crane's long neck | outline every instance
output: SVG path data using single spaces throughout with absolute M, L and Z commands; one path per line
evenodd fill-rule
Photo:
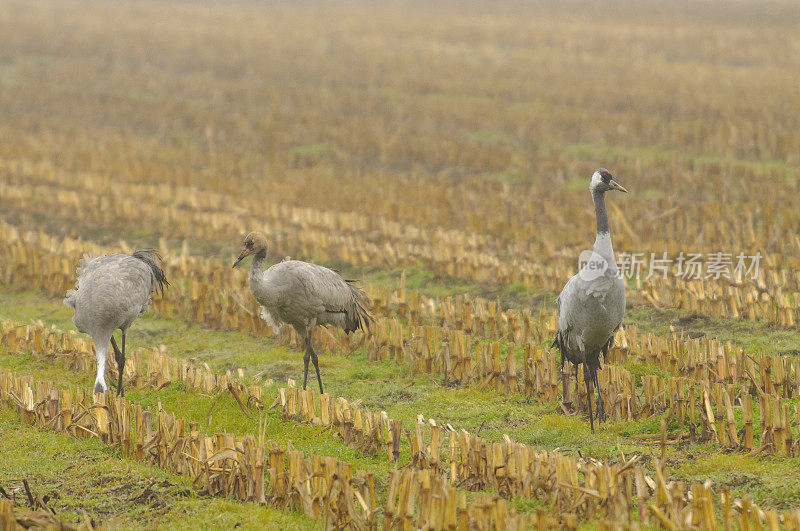
M 612 244 L 606 207 L 604 199 L 604 192 L 600 191 L 593 191 L 592 194 L 595 208 L 597 229 L 596 238 L 594 245 L 594 251 L 601 255 L 609 261 L 609 267 L 616 269 L 616 266 Z
M 248 279 L 250 289 L 253 294 L 262 304 L 270 302 L 274 294 L 270 288 L 269 283 L 265 280 L 263 272 L 266 255 L 266 249 L 255 253 L 251 266 Z
M 254 254 L 250 270 L 250 281 L 252 282 L 254 278 L 258 278 L 263 269 L 264 264 L 266 256 L 266 249 L 262 249 Z

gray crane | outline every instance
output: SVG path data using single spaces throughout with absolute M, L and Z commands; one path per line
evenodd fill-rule
M 106 392 L 105 369 L 110 340 L 117 361 L 119 376 L 117 395 L 123 396 L 123 377 L 125 361 L 126 332 L 136 318 L 147 310 L 152 300 L 152 292 L 160 290 L 161 294 L 169 284 L 159 263 L 162 257 L 153 249 L 142 249 L 129 255 L 121 254 L 107 255 L 94 258 L 83 257 L 77 270 L 76 289 L 67 292 L 63 302 L 66 306 L 74 309 L 73 321 L 79 332 L 90 334 L 94 341 L 97 360 L 97 372 L 94 393 Z M 117 328 L 121 330 L 122 349 L 118 347 L 113 335 Z
M 359 329 L 366 330 L 374 320 L 370 313 L 368 296 L 360 289 L 353 285 L 353 281 L 344 279 L 336 272 L 325 267 L 297 260 L 285 260 L 263 270 L 268 244 L 264 235 L 259 232 L 250 232 L 245 238 L 241 252 L 233 265 L 234 268 L 247 256 L 254 255 L 249 274 L 249 287 L 252 294 L 262 307 L 261 316 L 277 333 L 283 324 L 290 324 L 303 340 L 305 350 L 303 388 L 306 388 L 309 361 L 313 362 L 322 394 L 323 388 L 317 358 L 311 343 L 311 332 L 318 325 L 332 325 L 349 333 Z
M 625 188 L 616 182 L 605 168 L 600 168 L 593 173 L 589 187 L 595 207 L 597 230 L 596 239 L 590 256 L 579 272 L 568 281 L 558 297 L 558 328 L 554 345 L 560 349 L 561 357 L 563 394 L 567 394 L 567 377 L 563 369 L 566 360 L 576 365 L 584 364 L 584 377 L 587 393 L 591 428 L 594 432 L 592 408 L 592 385 L 597 386 L 597 417 L 600 422 L 605 420 L 604 402 L 599 389 L 597 372 L 600 367 L 599 357 L 601 353 L 605 356 L 613 344 L 615 334 L 621 325 L 624 316 L 626 303 L 625 284 L 618 271 L 613 251 L 604 196 L 607 191 L 616 190 L 627 192 Z

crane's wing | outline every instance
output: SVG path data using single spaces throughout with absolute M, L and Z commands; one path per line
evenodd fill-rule
M 618 321 L 614 322 L 608 338 L 604 342 L 603 351 L 609 348 L 615 334 L 621 324 L 624 315 L 625 299 L 625 289 L 623 280 L 614 272 L 607 272 L 600 276 L 585 278 L 579 273 L 572 277 L 567 283 L 558 297 L 558 330 L 555 343 L 562 351 L 571 354 L 584 349 L 583 339 L 577 331 L 586 328 L 596 316 L 592 315 L 590 307 L 599 305 L 609 316 L 617 315 Z
M 562 290 L 557 300 L 558 314 L 558 328 L 555 346 L 558 345 L 563 354 L 568 350 L 576 348 L 580 351 L 583 350 L 579 335 L 571 333 L 583 319 L 582 311 L 586 297 L 584 291 L 584 282 L 578 274 L 570 278 L 570 279 Z
M 369 312 L 369 299 L 365 293 L 331 269 L 314 264 L 290 259 L 275 265 L 264 272 L 266 282 L 275 285 L 281 285 L 281 299 L 282 311 L 290 312 L 295 316 L 309 322 L 313 320 L 318 324 L 330 324 L 342 327 L 347 332 L 367 328 L 373 319 Z
M 121 311 L 128 307 L 136 309 L 140 313 L 144 312 L 151 302 L 151 292 L 160 287 L 163 291 L 163 286 L 168 284 L 162 271 L 148 251 L 138 251 L 132 255 L 118 254 L 93 257 L 86 255 L 81 259 L 78 269 L 75 289 L 68 291 L 64 300 L 65 305 L 74 308 L 83 293 L 94 300 L 103 297 L 105 305 L 115 304 Z

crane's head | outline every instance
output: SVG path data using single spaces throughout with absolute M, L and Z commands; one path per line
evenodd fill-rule
M 604 168 L 599 168 L 593 174 L 590 185 L 590 191 L 593 193 L 598 192 L 603 193 L 612 190 L 618 190 L 623 192 L 627 192 L 626 189 L 614 180 L 610 172 Z
M 233 265 L 234 268 L 246 257 L 252 254 L 256 254 L 263 253 L 265 256 L 268 246 L 267 239 L 263 234 L 257 231 L 252 231 L 245 238 L 242 245 L 242 249 L 237 259 Z

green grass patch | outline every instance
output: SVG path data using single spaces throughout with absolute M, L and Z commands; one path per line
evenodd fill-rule
M 452 425 L 496 442 L 505 434 L 520 442 L 572 455 L 617 461 L 623 455 L 642 454 L 645 466 L 651 466 L 650 456 L 661 452 L 653 440 L 636 436 L 658 433 L 662 415 L 634 421 L 618 421 L 600 424 L 593 435 L 584 416 L 563 414 L 558 403 L 527 400 L 520 394 L 501 394 L 476 384 L 469 388 L 448 387 L 440 378 L 412 371 L 407 365 L 392 361 L 368 362 L 364 351 L 355 351 L 351 356 L 321 352 L 320 366 L 326 389 L 332 396 L 342 396 L 373 411 L 385 411 L 409 430 L 418 416 L 435 419 L 440 426 Z M 246 375 L 275 380 L 264 392 L 267 404 L 289 377 L 302 384 L 302 353 L 266 339 L 255 338 L 243 332 L 215 332 L 175 319 L 166 319 L 149 312 L 135 322 L 127 339 L 131 348 L 165 343 L 171 356 L 191 358 L 208 363 L 216 371 L 243 369 Z M 222 395 L 208 420 L 208 413 L 215 396 L 186 392 L 179 384 L 160 390 L 129 390 L 128 397 L 148 407 L 161 407 L 198 423 L 204 432 L 256 433 L 258 420 L 246 417 L 231 397 Z M 273 409 L 264 412 L 268 437 L 280 444 L 312 454 L 333 455 L 384 479 L 393 466 L 384 455 L 365 456 L 343 444 L 336 434 L 305 425 L 281 421 Z M 33 293 L 0 291 L 0 316 L 26 322 L 37 319 L 68 330 L 73 328 L 70 311 L 55 300 Z M 60 385 L 91 387 L 93 374 L 72 374 L 59 364 L 41 362 L 25 354 L 6 354 L 0 347 L 0 364 L 25 374 L 56 381 Z M 788 492 L 782 480 L 785 470 L 783 457 L 734 454 L 751 470 L 759 471 L 764 485 L 752 494 L 759 503 L 773 504 Z M 668 450 L 667 471 L 671 477 L 700 478 L 703 470 L 685 468 L 689 460 L 712 463 L 730 454 L 711 444 L 682 443 Z M 687 317 L 679 312 L 661 312 L 635 307 L 629 310 L 629 321 L 646 330 L 660 333 L 672 323 Z M 755 348 L 760 340 L 767 340 L 774 331 L 762 325 L 719 321 L 718 330 Z M 521 306 L 531 296 L 546 308 L 549 294 L 521 294 L 522 289 L 510 289 L 501 301 Z M 406 275 L 407 286 L 438 287 L 435 278 L 423 270 Z M 624 366 L 640 380 L 644 374 L 666 375 L 660 368 L 631 360 Z M 734 486 L 740 477 L 722 474 L 711 476 L 713 481 Z M 797 333 L 785 331 L 786 342 L 796 341 Z M 536 502 L 516 501 L 520 507 L 537 507 Z M 674 421 L 668 426 L 672 437 L 679 428 Z M 741 410 L 736 410 L 737 427 L 741 428 Z M 317 388 L 313 370 L 308 385 Z M 400 463 L 406 463 L 410 456 L 403 454 Z M 501 341 L 501 350 L 507 350 L 507 344 Z
M 26 499 L 21 480 L 27 480 L 32 490 L 41 497 L 47 497 L 48 503 L 59 516 L 75 523 L 83 522 L 85 515 L 114 529 L 140 529 L 144 526 L 154 529 L 207 529 L 232 528 L 307 529 L 321 526 L 296 511 L 283 511 L 250 503 L 242 503 L 232 499 L 211 497 L 195 489 L 190 479 L 168 473 L 157 467 L 122 458 L 117 449 L 110 447 L 95 439 L 75 439 L 62 434 L 27 426 L 10 410 L 0 405 L 0 439 L 3 447 L 0 453 L 0 483 L 7 492 L 13 492 L 18 500 Z

